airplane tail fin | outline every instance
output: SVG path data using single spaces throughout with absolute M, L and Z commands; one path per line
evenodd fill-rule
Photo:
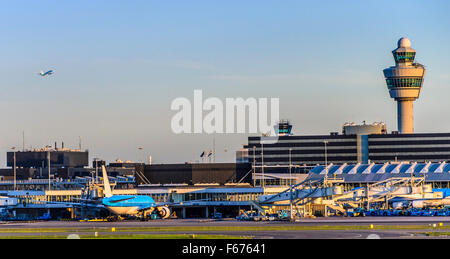
M 109 181 L 109 180 L 105 166 L 102 166 L 103 178 L 104 191 L 104 195 L 107 199 L 108 198 L 112 196 L 112 192 L 111 187 Z

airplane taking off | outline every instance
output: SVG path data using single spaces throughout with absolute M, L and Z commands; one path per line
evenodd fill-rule
M 53 75 L 54 71 L 53 73 L 53 70 L 50 70 L 46 72 L 41 71 L 39 74 L 41 77 L 45 77 Z
M 104 207 L 117 216 L 135 217 L 143 219 L 143 220 L 150 219 L 150 216 L 155 212 L 163 219 L 169 218 L 171 214 L 171 210 L 168 206 L 168 203 L 156 203 L 153 198 L 149 196 L 133 195 L 113 195 L 107 174 L 105 166 L 102 166 L 103 177 L 104 193 L 104 198 L 102 199 L 102 203 Z

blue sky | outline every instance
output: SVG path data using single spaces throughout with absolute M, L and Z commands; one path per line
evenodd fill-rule
M 139 160 L 138 146 L 144 147 L 145 156 L 152 155 L 154 163 L 180 162 L 196 160 L 201 152 L 212 148 L 213 135 L 174 135 L 169 126 L 174 112 L 169 109 L 173 99 L 179 97 L 193 98 L 193 89 L 202 89 L 206 97 L 279 97 L 281 102 L 281 117 L 292 120 L 296 134 L 327 134 L 332 131 L 340 131 L 344 122 L 385 121 L 389 130 L 396 130 L 396 103 L 389 98 L 382 73 L 383 69 L 394 64 L 391 52 L 401 36 L 409 37 L 413 47 L 418 51 L 417 60 L 427 66 L 428 72 L 420 99 L 415 102 L 415 128 L 417 132 L 450 132 L 450 120 L 446 119 L 450 110 L 450 70 L 449 59 L 450 25 L 448 1 L 183 1 L 92 0 L 61 1 L 6 1 L 0 0 L 0 79 L 0 106 L 4 122 L 0 128 L 0 165 L 5 165 L 6 150 L 22 144 L 22 131 L 26 131 L 26 148 L 36 148 L 63 141 L 70 147 L 78 147 L 78 135 L 83 137 L 83 147 L 90 149 L 90 158 L 99 157 L 111 161 L 117 158 Z M 247 135 L 216 135 L 217 161 L 233 161 L 235 150 L 247 141 Z M 55 76 L 48 79 L 39 78 L 36 74 L 44 69 L 55 69 Z

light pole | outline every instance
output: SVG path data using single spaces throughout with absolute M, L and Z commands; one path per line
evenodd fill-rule
M 213 157 L 213 163 L 217 162 L 216 161 L 216 143 L 215 136 L 214 134 L 213 143 L 213 155 L 212 153 Z
M 49 179 L 48 186 L 49 190 L 51 190 L 51 154 L 50 150 L 51 146 L 49 146 L 49 145 L 45 147 L 49 150 L 47 151 L 48 165 L 48 181 Z
M 327 196 L 328 178 L 328 169 L 327 152 L 327 144 L 329 143 L 328 141 L 324 141 L 325 149 L 325 175 L 324 182 L 325 190 L 324 197 L 322 198 L 326 198 Z M 327 207 L 325 204 L 325 212 L 324 210 L 325 215 L 323 216 L 327 217 Z
M 289 177 L 290 195 L 290 219 L 291 223 L 293 220 L 293 216 L 292 212 L 293 206 L 292 187 L 292 172 L 291 174 L 292 168 L 292 148 L 289 148 Z
M 327 153 L 327 144 L 329 143 L 328 141 L 324 141 L 325 149 L 325 179 L 324 177 L 325 181 L 324 180 L 325 184 L 328 178 L 328 168 Z
M 253 181 L 254 185 L 252 186 L 256 187 L 256 146 L 253 146 Z
M 98 171 L 98 162 L 99 158 L 94 158 L 95 164 L 95 183 L 97 183 Z
M 292 150 L 294 149 L 290 148 L 289 149 L 289 185 L 292 185 L 291 180 L 292 182 Z
M 265 188 L 264 175 L 264 145 L 261 141 L 261 149 L 262 147 L 261 151 L 262 165 L 262 188 Z
M 13 153 L 13 164 L 14 180 L 14 191 L 16 191 L 16 149 L 15 151 L 16 147 L 12 147 Z
M 140 151 L 140 163 L 143 163 L 143 148 L 142 147 L 138 147 L 138 148 Z

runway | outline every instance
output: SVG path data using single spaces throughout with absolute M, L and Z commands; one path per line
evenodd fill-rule
M 231 220 L 223 220 L 219 221 L 199 219 L 160 220 L 147 222 L 132 221 L 122 222 L 23 222 L 0 223 L 0 238 L 19 237 L 59 236 L 63 238 L 71 234 L 76 234 L 82 236 L 92 236 L 95 232 L 100 236 L 116 236 L 120 238 L 126 235 L 151 235 L 156 237 L 166 235 L 225 235 L 231 237 L 242 237 L 254 239 L 353 239 L 382 238 L 397 239 L 426 238 L 449 238 L 446 234 L 441 236 L 433 234 L 450 232 L 450 217 L 369 217 L 365 218 L 336 218 L 304 219 L 294 223 L 288 222 L 250 222 Z

